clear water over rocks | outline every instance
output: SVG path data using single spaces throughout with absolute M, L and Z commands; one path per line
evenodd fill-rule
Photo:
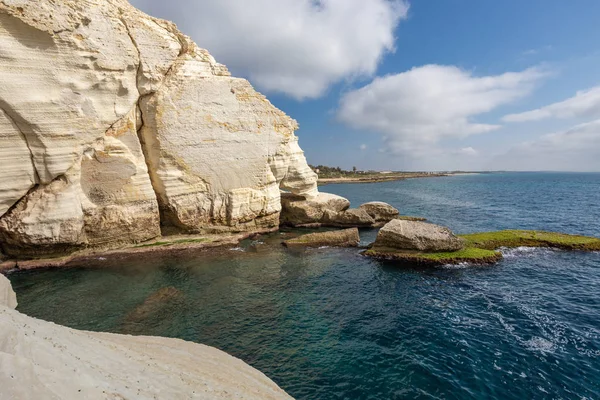
M 124 265 L 99 258 L 97 268 L 38 271 L 10 275 L 19 299 L 20 312 L 79 329 L 175 337 L 215 346 L 240 358 L 265 373 L 291 395 L 300 399 L 385 399 L 404 398 L 449 399 L 600 398 L 600 254 L 523 248 L 504 250 L 505 259 L 495 266 L 477 267 L 466 265 L 436 268 L 403 268 L 362 257 L 357 249 L 285 249 L 279 244 L 286 234 L 276 233 L 215 254 L 184 259 L 171 256 Z M 600 174 L 510 173 L 456 176 L 371 184 L 325 186 L 322 190 L 348 197 L 354 206 L 373 200 L 387 201 L 406 215 L 424 216 L 459 233 L 512 228 L 549 230 L 600 237 Z M 362 243 L 373 241 L 377 230 L 362 230 Z

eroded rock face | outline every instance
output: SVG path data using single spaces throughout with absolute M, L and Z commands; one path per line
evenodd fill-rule
M 464 241 L 460 238 L 454 235 L 452 231 L 448 228 L 428 223 L 422 222 L 402 220 L 393 220 L 381 228 L 375 241 L 374 246 L 380 248 L 388 248 L 404 250 L 415 250 L 423 252 L 435 252 L 456 251 L 461 250 L 464 246 Z
M 309 168 L 295 136 L 296 122 L 274 107 L 245 80 L 231 77 L 227 69 L 175 28 L 174 24 L 144 15 L 124 0 L 106 0 L 43 2 L 12 0 L 0 2 L 0 221 L 0 244 L 7 255 L 25 257 L 51 255 L 86 247 L 110 247 L 147 240 L 160 235 L 160 223 L 173 225 L 185 232 L 245 231 L 279 226 L 280 201 L 279 187 L 310 198 L 317 195 L 316 176 Z
M 322 224 L 325 220 L 326 212 L 335 214 L 347 210 L 350 206 L 350 202 L 343 197 L 327 193 L 320 193 L 313 197 L 301 196 L 291 193 L 282 193 L 281 197 L 282 211 L 280 220 L 282 224 L 293 226 L 306 226 L 316 224 Z
M 74 398 L 109 399 L 292 399 L 267 377 L 242 361 L 214 348 L 177 339 L 166 338 L 122 335 L 79 331 L 26 316 L 14 310 L 16 303 L 10 284 L 4 276 L 0 275 L 0 399 L 70 399 Z M 9 293 L 8 303 L 5 298 L 5 293 Z
M 375 224 L 375 220 L 363 209 L 350 209 L 340 212 L 326 211 L 324 215 L 323 224 L 325 225 L 341 227 L 371 227 Z
M 362 204 L 359 208 L 365 211 L 377 222 L 388 222 L 394 219 L 399 215 L 399 210 L 387 203 L 375 201 Z
M 218 231 L 226 227 L 232 230 L 246 230 L 265 227 L 277 227 L 280 208 L 279 188 L 283 187 L 304 195 L 316 195 L 316 176 L 309 168 L 293 134 L 297 126 L 293 120 L 274 107 L 245 80 L 234 78 L 207 53 L 188 41 L 185 52 L 175 63 L 163 86 L 153 95 L 142 100 L 141 106 L 144 123 L 141 134 L 162 213 L 170 223 L 188 232 Z M 193 108 L 193 113 L 181 112 Z

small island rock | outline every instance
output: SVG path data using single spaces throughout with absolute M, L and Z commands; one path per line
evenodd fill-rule
M 284 245 L 288 247 L 318 247 L 323 246 L 346 247 L 357 247 L 360 241 L 359 232 L 357 228 L 351 228 L 351 229 L 323 232 L 319 232 L 303 235 L 299 237 L 285 241 Z
M 448 252 L 460 250 L 464 248 L 464 241 L 458 237 L 448 228 L 424 222 L 400 220 L 393 220 L 381 228 L 374 245 L 379 248 L 384 247 L 403 250 L 415 250 L 423 252 Z

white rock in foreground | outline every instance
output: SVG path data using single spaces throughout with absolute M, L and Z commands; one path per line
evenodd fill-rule
M 9 280 L 7 278 L 0 274 L 0 307 L 6 307 L 10 309 L 15 309 L 17 306 L 16 294 L 13 290 Z
M 291 398 L 266 376 L 238 359 L 214 348 L 177 339 L 109 334 L 79 331 L 29 317 L 14 310 L 14 294 L 7 279 L 0 274 L 0 399 L 22 400 L 35 399 L 158 399 L 287 399 Z M 3 296 L 10 292 L 8 302 Z

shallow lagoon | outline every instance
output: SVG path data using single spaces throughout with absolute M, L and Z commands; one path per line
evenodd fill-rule
M 22 312 L 79 329 L 177 337 L 216 346 L 240 358 L 264 372 L 290 394 L 300 399 L 467 398 L 600 398 L 600 254 L 555 251 L 546 249 L 516 249 L 505 251 L 505 260 L 493 267 L 401 268 L 364 258 L 354 249 L 286 250 L 279 245 L 281 234 L 273 234 L 235 248 L 193 259 L 166 257 L 121 266 L 99 258 L 97 268 L 42 271 L 11 275 Z M 324 186 L 320 189 L 348 197 L 355 207 L 365 201 L 382 200 L 397 206 L 403 214 L 429 217 L 430 221 L 447 225 L 459 233 L 508 228 L 541 229 L 600 236 L 600 174 L 525 174 L 459 175 L 455 176 L 373 184 Z M 143 302 L 164 287 L 175 287 L 159 301 Z M 372 241 L 375 230 L 362 232 L 363 242 Z

